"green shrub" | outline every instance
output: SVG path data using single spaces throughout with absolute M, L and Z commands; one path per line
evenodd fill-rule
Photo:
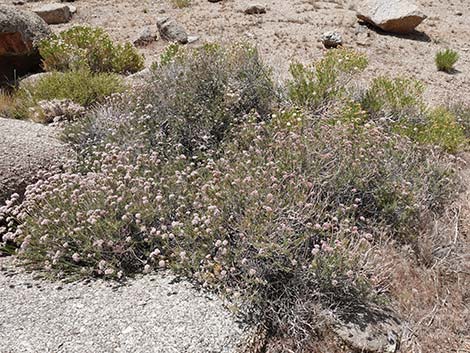
M 455 51 L 451 49 L 446 49 L 442 51 L 438 51 L 436 54 L 435 61 L 438 71 L 444 71 L 449 73 L 453 71 L 455 63 L 457 62 L 459 58 L 459 54 Z
M 96 148 L 87 173 L 67 172 L 54 175 L 28 189 L 24 206 L 9 205 L 5 213 L 15 214 L 12 222 L 20 223 L 16 233 L 9 232 L 3 239 L 22 243 L 19 256 L 32 268 L 41 269 L 54 276 L 65 277 L 102 276 L 115 278 L 131 273 L 159 268 L 170 268 L 230 297 L 245 311 L 261 320 L 276 334 L 286 334 L 285 325 L 293 328 L 290 332 L 301 345 L 315 320 L 305 312 L 314 303 L 339 306 L 364 301 L 371 294 L 363 268 L 367 248 L 384 236 L 406 241 L 421 229 L 423 220 L 440 206 L 452 187 L 451 171 L 445 162 L 405 139 L 388 134 L 378 127 L 357 128 L 352 125 L 315 123 L 293 112 L 281 112 L 271 123 L 259 122 L 256 116 L 246 120 L 231 136 L 227 135 L 218 152 L 204 158 L 187 158 L 181 145 L 156 147 L 144 152 L 139 141 L 129 141 L 127 146 L 108 144 L 103 148 Z
M 115 93 L 123 92 L 125 88 L 123 81 L 118 75 L 107 73 L 93 74 L 85 69 L 80 71 L 58 72 L 53 72 L 34 83 L 24 85 L 13 95 L 14 105 L 14 117 L 24 119 L 31 118 L 32 111 L 35 109 L 40 101 L 62 100 L 67 99 L 85 107 L 102 101 L 107 97 Z
M 86 26 L 75 26 L 49 38 L 41 41 L 38 46 L 41 55 L 43 59 L 43 66 L 46 71 L 63 71 L 84 69 L 88 69 L 94 72 L 112 72 L 124 74 L 131 73 L 141 70 L 144 66 L 144 59 L 130 43 L 120 44 L 114 44 L 108 34 L 102 28 L 94 28 Z
M 406 78 L 396 78 L 378 77 L 373 80 L 371 85 L 363 98 L 361 104 L 373 117 L 386 117 L 394 120 L 398 120 L 405 116 L 420 114 L 425 108 L 423 97 L 425 87 L 420 81 Z
M 42 78 L 33 84 L 23 86 L 17 93 L 18 99 L 34 103 L 41 100 L 64 99 L 69 99 L 76 103 L 84 106 L 88 106 L 101 101 L 112 94 L 124 91 L 125 86 L 120 76 L 106 73 L 94 74 L 86 70 L 66 72 L 62 73 L 58 72 L 54 72 Z
M 468 140 L 465 135 L 464 130 L 460 125 L 455 115 L 444 108 L 437 108 L 430 111 L 420 119 L 408 120 L 401 120 L 396 126 L 396 131 L 409 137 L 418 142 L 428 144 L 440 146 L 445 150 L 452 153 L 456 152 L 467 144 Z
M 287 84 L 288 96 L 293 103 L 300 107 L 305 107 L 311 109 L 315 109 L 330 100 L 340 97 L 345 91 L 345 86 L 354 75 L 364 70 L 368 63 L 366 56 L 348 49 L 337 49 L 328 51 L 324 58 L 320 60 L 311 67 L 298 63 L 291 64 L 290 71 L 292 78 Z

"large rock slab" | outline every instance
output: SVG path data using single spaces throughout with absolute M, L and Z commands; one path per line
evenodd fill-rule
M 57 139 L 57 130 L 51 127 L 40 124 L 17 120 L 0 118 L 0 207 L 11 194 L 16 193 L 22 195 L 28 185 L 36 181 L 39 172 L 43 170 L 47 170 L 54 166 L 62 164 L 71 154 L 66 145 Z
M 358 5 L 357 12 L 357 17 L 362 20 L 371 24 L 387 32 L 403 34 L 410 33 L 427 17 L 419 8 L 416 4 L 406 0 L 364 0 Z
M 36 13 L 36 14 L 42 18 L 46 23 L 51 24 L 60 24 L 69 22 L 72 18 L 72 14 L 68 5 L 61 4 L 57 3 L 49 3 L 51 4 L 46 4 L 32 10 Z
M 14 273 L 15 269 L 11 267 L 11 258 L 0 259 L 0 268 L 5 268 L 0 273 L 0 302 L 2 306 L 0 313 L 0 352 L 17 353 L 37 352 L 78 353 L 88 352 L 99 353 L 121 352 L 144 353 L 234 353 L 245 335 L 245 327 L 239 325 L 236 318 L 225 308 L 222 301 L 215 296 L 195 289 L 190 283 L 178 280 L 169 274 L 151 274 L 131 280 L 120 286 L 102 281 L 94 281 L 90 283 L 57 283 L 35 280 L 33 275 L 24 273 Z
M 15 7 L 0 5 L 0 85 L 11 81 L 29 72 L 36 72 L 40 69 L 41 59 L 39 54 L 35 46 L 36 41 L 48 36 L 52 33 L 45 21 L 34 13 L 20 10 Z

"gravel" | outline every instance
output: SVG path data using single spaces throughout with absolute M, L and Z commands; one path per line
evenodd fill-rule
M 197 290 L 188 282 L 178 281 L 171 274 L 150 274 L 130 280 L 124 285 L 97 280 L 89 282 L 69 283 L 52 282 L 36 279 L 34 275 L 18 271 L 12 264 L 12 258 L 0 258 L 0 353 L 9 353 L 51 352 L 58 353 L 92 352 L 173 353 L 231 353 L 236 351 L 246 330 L 224 306 L 221 300 L 214 296 Z

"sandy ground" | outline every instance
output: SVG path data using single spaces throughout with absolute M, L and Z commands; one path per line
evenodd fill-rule
M 335 0 L 325 1 L 303 0 L 282 0 L 258 1 L 267 5 L 268 11 L 263 15 L 246 15 L 241 11 L 253 0 L 224 0 L 215 4 L 205 0 L 193 0 L 189 7 L 179 9 L 174 7 L 171 0 L 78 0 L 72 4 L 79 9 L 70 24 L 53 26 L 54 30 L 59 31 L 72 25 L 83 23 L 105 27 L 117 41 L 132 40 L 146 25 L 156 32 L 156 19 L 163 16 L 169 16 L 178 20 L 190 34 L 199 36 L 201 40 L 191 45 L 196 45 L 208 41 L 226 42 L 247 41 L 258 46 L 266 61 L 271 64 L 282 78 L 286 78 L 289 62 L 294 59 L 303 62 L 310 62 L 322 55 L 325 50 L 319 41 L 320 34 L 329 30 L 335 30 L 342 34 L 345 45 L 367 53 L 370 60 L 370 65 L 365 75 L 366 79 L 385 74 L 395 76 L 411 76 L 422 80 L 428 87 L 426 98 L 433 104 L 444 104 L 450 101 L 470 101 L 470 0 L 417 0 L 429 18 L 419 26 L 417 32 L 408 36 L 393 36 L 367 29 L 360 35 L 354 9 L 356 0 Z M 447 47 L 457 50 L 461 57 L 456 67 L 457 73 L 451 75 L 437 71 L 434 64 L 435 52 Z M 142 49 L 148 65 L 157 58 L 167 44 L 162 39 Z M 48 1 L 26 3 L 20 8 L 32 8 Z M 0 3 L 11 3 L 12 0 L 0 0 Z

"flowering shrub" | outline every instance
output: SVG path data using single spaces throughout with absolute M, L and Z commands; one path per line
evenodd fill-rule
M 385 239 L 415 245 L 417 234 L 425 229 L 433 213 L 438 212 L 455 188 L 454 170 L 446 155 L 433 147 L 419 145 L 370 117 L 360 104 L 351 99 L 344 99 L 344 109 L 326 114 L 310 112 L 312 100 L 296 91 L 299 105 L 309 109 L 275 109 L 274 88 L 267 71 L 252 48 L 240 44 L 227 49 L 211 45 L 192 52 L 173 46 L 154 67 L 154 80 L 133 96 L 114 96 L 88 117 L 70 126 L 64 135 L 79 151 L 79 162 L 60 172 L 51 173 L 27 189 L 23 203 L 16 194 L 0 211 L 0 233 L 4 248 L 10 251 L 16 245 L 18 255 L 28 267 L 42 270 L 54 277 L 102 276 L 106 278 L 120 278 L 128 274 L 169 268 L 231 299 L 242 312 L 261 321 L 273 336 L 289 338 L 294 350 L 305 345 L 317 323 L 311 309 L 319 304 L 340 308 L 369 300 L 376 294 L 367 264 L 369 250 Z M 355 58 L 334 66 L 331 58 L 342 59 L 345 52 L 337 51 L 316 69 L 330 73 L 355 72 L 358 68 Z M 336 83 L 330 81 L 323 92 L 322 103 L 346 93 Z M 327 82 L 322 73 L 311 81 Z
M 409 236 L 422 227 L 421 221 L 441 204 L 451 188 L 451 171 L 446 164 L 402 138 L 388 134 L 379 127 L 372 125 L 358 128 L 353 125 L 317 123 L 294 112 L 282 112 L 270 122 L 262 121 L 255 115 L 241 125 L 239 130 L 224 140 L 219 150 L 210 156 L 187 158 L 182 145 L 175 145 L 172 152 L 156 147 L 148 153 L 139 142 L 124 147 L 109 144 L 102 150 L 96 150 L 85 175 L 75 172 L 56 174 L 28 188 L 25 202 L 19 206 L 12 201 L 1 211 L 11 217 L 6 221 L 19 226 L 3 235 L 3 241 L 21 243 L 19 255 L 31 267 L 45 270 L 60 277 L 97 275 L 117 277 L 130 273 L 168 267 L 232 298 L 241 308 L 260 318 L 275 332 L 295 335 L 312 325 L 308 310 L 309 303 L 320 302 L 337 305 L 363 300 L 369 293 L 365 273 L 361 270 L 367 249 L 384 235 L 394 236 L 401 241 L 412 241 Z M 285 332 L 286 325 L 293 332 Z
M 86 26 L 76 26 L 41 41 L 38 46 L 43 62 L 44 69 L 48 71 L 63 71 L 84 69 L 88 69 L 94 72 L 113 72 L 123 74 L 136 72 L 144 68 L 144 59 L 130 43 L 120 44 L 114 44 L 109 36 L 103 29 Z
M 301 107 L 312 109 L 316 109 L 330 100 L 340 97 L 345 91 L 345 86 L 354 75 L 359 73 L 367 67 L 368 61 L 366 56 L 348 49 L 337 49 L 328 51 L 325 56 L 311 67 L 307 67 L 299 63 L 293 63 L 290 67 L 290 72 L 292 76 L 292 80 L 287 83 L 288 96 L 293 103 Z

